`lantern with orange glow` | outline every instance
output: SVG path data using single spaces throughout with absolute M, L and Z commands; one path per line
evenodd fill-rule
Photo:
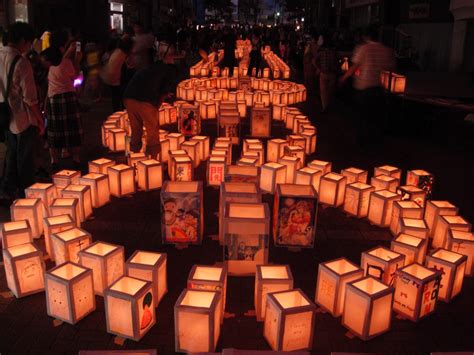
M 286 166 L 286 183 L 289 184 L 293 184 L 295 181 L 296 173 L 297 169 L 300 164 L 300 160 L 298 157 L 290 156 L 284 156 L 280 158 L 279 157 L 278 163 Z
M 392 285 L 396 270 L 404 266 L 405 262 L 405 255 L 395 252 L 384 247 L 379 246 L 367 251 L 361 253 L 361 268 L 363 269 L 366 276 L 371 276 L 380 280 L 388 285 Z
M 92 270 L 85 268 L 73 263 L 67 262 L 45 272 L 45 283 L 47 315 L 71 324 L 75 324 L 92 312 L 96 309 L 96 305 L 93 284 Z
M 257 108 L 253 107 L 251 111 L 250 130 L 250 135 L 254 137 L 269 137 L 271 134 L 271 115 L 270 108 L 266 107 L 262 108 Z
M 367 184 L 368 174 L 369 173 L 365 170 L 360 169 L 353 167 L 349 167 L 351 168 L 344 169 L 341 171 L 341 175 L 345 176 L 347 179 L 347 184 L 352 184 L 357 182 L 365 184 Z
M 388 91 L 389 91 L 389 87 L 390 77 L 391 72 L 389 71 L 381 71 L 380 74 L 380 81 L 382 88 L 383 88 Z
M 67 186 L 71 184 L 77 184 L 79 183 L 79 179 L 81 176 L 81 172 L 77 171 L 69 170 L 61 170 L 52 176 L 52 180 L 58 191 L 58 192 Z
M 128 276 L 150 282 L 152 286 L 153 299 L 155 307 L 157 307 L 168 290 L 167 283 L 167 255 L 163 253 L 150 252 L 137 250 L 132 255 L 125 264 L 125 274 Z
M 344 258 L 340 258 L 335 260 L 330 261 L 319 264 L 315 298 L 315 302 L 335 317 L 339 317 L 343 313 L 346 288 L 347 284 L 363 277 L 364 271 L 354 264 Z
M 278 184 L 282 184 L 286 183 L 286 166 L 278 163 L 269 162 L 261 166 L 260 173 L 260 189 L 265 192 L 273 194 Z
M 400 233 L 400 218 L 408 218 L 423 219 L 423 209 L 416 202 L 408 200 L 403 200 L 401 201 L 395 201 L 393 205 L 392 211 L 392 215 L 390 225 L 390 229 L 391 233 L 395 236 Z
M 201 103 L 200 108 L 200 112 L 201 116 L 204 120 L 209 119 L 216 119 L 217 117 L 217 106 L 216 102 L 212 101 L 205 101 Z
M 209 158 L 210 152 L 210 138 L 206 136 L 195 136 L 191 138 L 191 141 L 195 141 L 199 142 L 199 149 L 200 159 L 201 161 L 206 160 Z
M 346 188 L 344 202 L 344 212 L 352 216 L 359 218 L 367 217 L 368 213 L 370 196 L 376 189 L 372 186 L 364 183 L 358 182 L 347 185 Z
M 92 205 L 95 209 L 103 206 L 110 202 L 110 198 L 109 179 L 107 175 L 100 174 L 96 173 L 90 173 L 80 178 L 79 183 L 82 185 L 87 185 L 91 187 Z
M 19 245 L 34 242 L 31 233 L 31 228 L 28 220 L 19 220 L 21 221 L 7 222 L 2 224 L 0 229 L 2 245 L 2 248 L 5 249 L 13 247 Z
M 77 198 L 57 198 L 53 200 L 53 201 L 50 207 L 50 216 L 58 216 L 66 214 L 70 215 L 71 217 L 78 227 L 82 224 L 81 219 L 79 201 Z
M 201 162 L 200 155 L 200 146 L 199 142 L 195 141 L 186 141 L 181 144 L 180 149 L 184 150 L 191 159 L 195 168 L 199 166 Z
M 346 187 L 346 177 L 336 173 L 331 172 L 321 177 L 319 193 L 321 203 L 334 207 L 338 207 L 344 204 L 345 193 Z
M 450 229 L 469 232 L 473 226 L 468 222 L 461 216 L 448 216 L 438 216 L 437 219 L 438 219 L 436 227 L 433 234 L 432 246 L 435 248 L 445 248 L 447 241 L 447 236 Z
M 94 288 L 95 294 L 103 296 L 106 288 L 108 287 L 124 275 L 124 248 L 123 246 L 106 243 L 101 241 L 98 241 L 84 248 L 78 253 L 80 264 L 93 270 Z
M 37 240 L 42 234 L 44 229 L 42 221 L 43 221 L 43 207 L 41 199 L 37 198 L 27 198 L 23 199 L 19 199 L 14 201 L 10 208 L 11 221 L 15 221 L 28 220 L 31 229 L 32 237 Z
M 111 122 L 107 122 L 107 121 L 103 123 L 101 127 L 101 140 L 103 147 L 108 147 L 109 137 L 109 131 L 112 129 L 118 128 L 117 125 L 117 123 Z
M 101 158 L 96 160 L 88 162 L 88 167 L 89 173 L 94 173 L 107 174 L 107 171 L 108 167 L 114 166 L 116 163 L 112 160 L 104 158 Z
M 57 266 L 68 261 L 78 263 L 79 261 L 79 252 L 88 246 L 92 243 L 92 238 L 90 234 L 84 230 L 73 226 L 73 228 L 64 230 L 51 235 L 51 245 L 53 250 L 54 260 Z
M 190 157 L 186 155 L 187 156 L 171 156 L 171 169 L 169 172 L 169 174 L 171 181 L 193 181 L 193 162 Z
M 407 234 L 401 233 L 391 241 L 391 250 L 400 254 L 405 255 L 405 266 L 414 263 L 414 262 L 422 264 L 424 260 L 426 253 L 428 242 L 426 239 L 421 238 Z
M 295 118 L 293 126 L 293 130 L 292 130 L 294 134 L 298 134 L 302 131 L 302 127 L 305 125 L 310 125 L 311 123 L 307 116 L 303 115 L 299 115 L 295 117 Z
M 195 96 L 196 101 L 206 101 L 208 98 L 207 89 L 203 87 L 200 87 L 195 90 Z M 204 120 L 205 119 L 208 117 L 202 116 Z M 202 115 L 202 112 L 201 113 Z
M 142 152 L 135 153 L 131 152 L 127 157 L 127 165 L 131 166 L 132 167 L 136 170 L 137 163 L 144 160 L 148 159 L 147 155 L 146 154 Z
M 305 164 L 306 156 L 304 148 L 300 146 L 295 146 L 289 145 L 284 147 L 284 154 L 285 156 L 296 157 L 300 160 L 299 161 L 297 168 L 298 169 L 302 168 Z
M 391 224 L 393 206 L 395 201 L 399 201 L 401 197 L 397 194 L 386 190 L 382 190 L 378 191 L 371 192 L 369 203 L 369 208 L 367 217 L 370 223 L 380 227 L 387 227 Z
M 239 116 L 241 119 L 246 117 L 247 113 L 247 108 L 246 101 L 244 100 L 237 100 L 237 107 L 239 114 Z
M 417 203 L 419 206 L 423 207 L 425 206 L 426 196 L 426 192 L 419 188 L 414 186 L 406 185 L 405 186 L 401 186 L 397 187 L 396 191 L 401 197 L 402 201 L 407 200 L 413 201 Z
M 245 155 L 249 153 L 257 153 L 257 155 L 259 162 L 259 166 L 265 163 L 265 160 L 264 149 L 263 145 L 259 143 L 260 144 L 251 144 L 249 145 L 246 153 L 245 154 Z
M 406 185 L 415 186 L 422 189 L 426 194 L 427 199 L 430 199 L 431 197 L 434 181 L 434 176 L 430 173 L 424 170 L 409 170 L 407 172 Z
M 432 201 L 427 201 L 425 209 L 424 218 L 430 230 L 430 236 L 432 237 L 436 229 L 439 218 L 439 216 L 454 216 L 458 214 L 458 208 L 449 202 L 447 201 L 436 201 L 430 200 Z
M 57 197 L 57 191 L 56 187 L 52 184 L 48 183 L 36 183 L 25 189 L 25 198 L 37 198 L 41 199 L 44 207 L 44 212 L 48 211 L 49 207 L 53 200 L 53 199 Z
M 74 198 L 78 200 L 79 218 L 81 222 L 83 222 L 92 215 L 93 211 L 92 202 L 92 197 L 91 190 L 90 186 L 86 185 L 70 185 L 61 191 L 62 198 Z
M 306 141 L 305 146 L 305 150 L 306 154 L 312 154 L 316 152 L 317 134 L 316 132 L 307 130 L 309 131 L 303 131 L 299 133 Z
M 313 186 L 316 192 L 319 192 L 320 181 L 322 176 L 322 171 L 320 170 L 307 167 L 306 167 L 296 171 L 295 182 L 295 184 L 302 185 L 309 185 Z
M 170 148 L 169 149 L 170 151 L 174 151 L 180 149 L 181 144 L 185 141 L 185 138 L 183 134 L 179 133 L 171 133 L 166 136 L 166 139 L 168 139 L 170 144 Z
M 258 167 L 258 157 L 245 157 L 245 156 L 236 161 L 236 165 L 241 166 L 247 166 L 254 167 Z
M 286 351 L 311 350 L 313 341 L 316 307 L 312 301 L 299 289 L 272 293 L 267 294 L 264 327 L 264 336 L 271 348 L 275 351 Z
M 323 173 L 322 174 L 323 176 L 331 172 L 332 170 L 332 163 L 327 161 L 317 160 L 313 160 L 307 164 L 307 166 L 312 168 L 322 170 Z
M 127 195 L 133 194 L 136 192 L 135 185 L 134 168 L 130 166 L 123 164 L 119 164 L 108 168 L 109 184 L 110 190 L 110 194 L 116 197 L 120 198 Z
M 399 184 L 399 180 L 393 177 L 386 175 L 379 175 L 371 178 L 371 180 L 370 184 L 375 187 L 375 191 L 384 190 L 388 190 L 392 192 L 396 192 L 396 190 Z
M 107 131 L 109 132 L 108 137 L 108 147 L 111 152 L 120 152 L 125 151 L 125 140 L 126 132 L 124 129 L 118 128 L 114 128 Z
M 400 217 L 399 220 L 399 228 L 400 233 L 403 233 L 419 237 L 420 238 L 427 239 L 429 235 L 429 230 L 426 224 L 423 219 Z
M 393 166 L 387 165 L 383 165 L 385 166 L 381 166 L 374 168 L 374 176 L 385 175 L 393 177 L 401 181 L 401 169 L 398 168 Z
M 288 142 L 285 140 L 277 138 L 278 139 L 272 139 L 267 141 L 267 161 L 270 162 L 278 162 L 279 158 L 281 158 L 284 154 L 284 147 L 288 145 Z
M 248 166 L 228 165 L 226 170 L 225 179 L 226 182 L 247 182 L 259 184 L 259 168 L 254 166 Z
M 393 305 L 393 310 L 401 316 L 415 322 L 434 312 L 440 288 L 440 284 L 441 272 L 427 268 L 417 263 L 414 263 L 397 270 L 394 285 L 395 289 L 395 293 Z
M 447 249 L 461 254 L 467 256 L 465 276 L 474 276 L 474 234 L 470 232 L 459 231 L 451 229 L 448 233 L 447 245 Z
M 344 311 L 342 317 L 342 325 L 363 340 L 369 340 L 390 330 L 391 322 L 392 305 L 394 296 L 394 288 L 383 283 L 371 277 L 367 277 L 360 280 L 354 281 L 348 284 L 346 288 L 345 302 Z
M 148 191 L 155 190 L 161 188 L 162 184 L 162 175 L 163 175 L 161 162 L 153 159 L 147 159 L 137 163 L 137 176 L 138 188 L 143 191 Z
M 391 73 L 390 86 L 390 92 L 394 94 L 402 94 L 405 92 L 406 80 L 406 76 L 394 73 Z
M 171 150 L 169 151 L 168 170 L 168 174 L 170 177 L 173 176 L 174 172 L 173 173 L 174 166 L 173 157 L 179 157 L 177 156 L 186 157 L 190 158 L 189 157 L 186 151 L 180 149 L 178 150 Z
M 46 251 L 52 261 L 54 261 L 54 249 L 52 245 L 52 241 L 51 239 L 52 235 L 67 230 L 74 228 L 76 226 L 76 222 L 75 222 L 68 213 L 63 215 L 48 217 L 44 218 L 44 229 L 45 245 Z
M 225 151 L 226 153 L 227 160 L 227 164 L 231 164 L 232 162 L 232 143 L 231 138 L 225 137 L 218 137 L 221 138 L 228 138 L 228 140 L 224 141 L 216 141 L 214 145 L 214 150 L 221 151 Z
M 224 180 L 226 164 L 226 157 L 221 157 L 211 156 L 207 163 L 207 180 L 209 186 L 219 186 Z
M 160 144 L 161 152 L 159 153 L 159 157 L 158 159 L 158 155 L 155 159 L 159 160 L 164 163 L 167 163 L 169 160 L 170 143 L 168 139 L 160 139 Z
M 277 103 L 273 103 L 272 108 L 272 116 L 274 120 L 279 121 L 283 121 L 283 111 L 285 110 L 286 106 L 287 105 Z

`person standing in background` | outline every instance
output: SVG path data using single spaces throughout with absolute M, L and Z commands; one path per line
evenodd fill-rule
M 132 64 L 134 69 L 139 70 L 143 69 L 147 67 L 152 64 L 153 60 L 153 56 L 154 36 L 150 33 L 145 31 L 143 24 L 136 22 L 133 26 L 134 35 L 132 39 L 133 39 L 133 45 L 131 57 Z
M 316 84 L 319 77 L 315 63 L 315 62 L 319 47 L 318 44 L 319 33 L 313 33 L 310 40 L 306 45 L 304 49 L 303 60 L 303 67 L 304 83 L 308 91 L 309 96 L 315 94 Z
M 262 47 L 262 43 L 260 34 L 259 32 L 255 30 L 251 37 L 251 43 L 252 47 L 249 57 L 250 55 L 250 63 L 248 69 L 247 75 L 252 77 L 252 72 L 255 67 L 255 76 L 257 77 L 259 73 L 261 67 L 262 57 L 261 51 Z
M 335 91 L 338 67 L 338 60 L 336 50 L 333 44 L 331 36 L 324 36 L 324 42 L 317 52 L 315 61 L 317 70 L 319 71 L 319 84 L 322 112 L 325 112 L 333 100 Z

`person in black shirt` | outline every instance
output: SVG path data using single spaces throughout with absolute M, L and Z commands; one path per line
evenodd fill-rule
M 229 77 L 232 77 L 234 72 L 234 68 L 236 64 L 235 52 L 236 46 L 236 39 L 235 35 L 228 28 L 225 33 L 223 38 L 224 46 L 224 56 L 221 65 L 222 68 L 229 67 Z

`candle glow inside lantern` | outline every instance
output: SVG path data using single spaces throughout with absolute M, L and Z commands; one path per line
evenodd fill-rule
M 316 192 L 319 192 L 320 183 L 322 175 L 322 171 L 317 169 L 314 169 L 309 167 L 305 167 L 296 171 L 295 182 L 295 184 L 302 185 L 309 185 L 313 186 Z
M 399 184 L 399 180 L 393 177 L 386 175 L 379 175 L 371 178 L 371 185 L 374 186 L 376 191 L 383 190 L 388 190 L 392 192 L 396 192 L 396 190 Z
M 438 216 L 438 220 L 436 228 L 433 235 L 432 246 L 435 248 L 445 248 L 446 246 L 448 233 L 450 229 L 458 230 L 467 232 L 471 231 L 472 225 L 468 222 L 461 216 Z
M 387 190 L 381 190 L 379 191 L 375 191 L 370 195 L 369 208 L 367 217 L 370 222 L 371 223 L 380 227 L 388 227 L 391 221 L 392 215 L 393 206 L 394 202 L 400 200 L 400 195 L 394 193 Z
M 199 142 L 193 141 L 186 141 L 181 144 L 181 145 L 180 149 L 184 150 L 188 155 L 191 159 L 193 163 L 193 167 L 197 167 L 200 165 L 201 161 L 200 157 Z
M 254 183 L 259 184 L 259 167 L 248 166 L 228 165 L 226 170 L 225 179 L 226 182 L 243 182 Z
M 81 173 L 79 171 L 67 170 L 61 170 L 52 176 L 53 182 L 59 192 L 62 189 L 71 184 L 78 184 L 79 182 L 79 178 L 81 177 Z
M 284 155 L 287 156 L 296 157 L 300 160 L 299 161 L 297 168 L 302 168 L 305 164 L 306 155 L 305 152 L 304 148 L 300 146 L 293 146 L 289 145 L 284 148 Z
M 87 185 L 70 185 L 61 191 L 62 198 L 74 198 L 78 200 L 79 218 L 82 223 L 84 221 L 91 216 L 93 212 L 91 188 Z
M 201 160 L 207 160 L 210 154 L 210 138 L 207 136 L 195 136 L 191 138 L 191 141 L 195 141 L 199 142 L 200 161 Z
M 96 295 L 104 295 L 105 289 L 111 285 L 124 275 L 124 248 L 123 246 L 106 243 L 101 241 L 98 241 L 84 248 L 78 253 L 80 262 L 81 265 L 93 270 L 94 290 Z
M 25 198 L 37 198 L 41 199 L 44 207 L 44 212 L 48 211 L 48 209 L 53 200 L 53 199 L 57 197 L 57 191 L 56 187 L 52 184 L 48 183 L 36 183 L 25 189 Z
M 45 286 L 46 296 L 47 314 L 52 317 L 59 319 L 70 324 L 75 324 L 92 312 L 96 309 L 96 305 L 93 284 L 92 270 L 82 267 L 79 265 L 67 262 L 45 272 Z
M 299 288 L 292 290 L 267 294 L 264 328 L 264 336 L 271 348 L 275 351 L 284 351 L 311 350 L 313 342 L 313 338 L 316 307 Z
M 388 165 L 384 165 L 384 166 L 375 167 L 374 170 L 374 176 L 385 175 L 393 177 L 401 181 L 401 169 L 398 168 L 393 166 Z
M 461 254 L 444 249 L 438 249 L 426 256 L 426 261 L 425 265 L 430 269 L 438 270 L 442 273 L 441 276 L 440 286 L 438 296 L 439 300 L 446 302 L 450 302 L 453 298 L 459 294 L 462 288 L 466 268 L 467 258 L 466 256 Z
M 329 206 L 338 207 L 344 204 L 345 193 L 346 187 L 346 177 L 336 173 L 330 173 L 325 174 L 321 178 L 320 187 L 319 192 L 320 202 Z
M 272 107 L 273 119 L 278 121 L 282 121 L 283 119 L 283 111 L 284 111 L 286 107 L 287 106 L 283 104 L 273 103 Z
M 364 271 L 343 257 L 335 260 L 330 261 L 319 264 L 315 298 L 315 302 L 335 317 L 339 317 L 343 312 L 347 284 L 351 282 L 359 279 L 364 276 Z
M 403 185 L 405 186 L 401 186 L 397 187 L 397 193 L 401 195 L 402 197 L 402 201 L 404 200 L 408 200 L 416 202 L 419 206 L 423 207 L 425 206 L 426 196 L 426 192 L 423 190 L 417 187 L 408 185 Z
M 467 257 L 465 275 L 468 276 L 474 276 L 474 234 L 470 232 L 459 231 L 451 229 L 448 234 L 447 248 L 452 251 L 465 255 Z
M 216 102 L 212 101 L 205 101 L 200 104 L 200 114 L 201 116 L 204 120 L 209 119 L 216 119 L 217 117 L 217 106 Z
M 409 218 L 404 217 L 399 219 L 399 229 L 400 233 L 408 234 L 414 236 L 416 236 L 420 238 L 427 239 L 429 235 L 429 230 L 426 224 L 423 219 Z
M 274 139 L 268 140 L 267 145 L 267 161 L 270 162 L 278 162 L 278 161 L 284 154 L 284 147 L 288 145 L 288 143 L 286 140 L 277 138 L 278 139 Z
M 359 182 L 360 183 L 367 184 L 368 174 L 369 173 L 365 170 L 360 169 L 353 167 L 349 167 L 351 168 L 344 169 L 341 171 L 341 175 L 345 176 L 347 179 L 347 184 L 351 184 Z
M 310 167 L 316 169 L 322 170 L 323 174 L 323 176 L 331 172 L 332 170 L 332 163 L 327 161 L 317 160 L 313 160 L 307 164 L 309 168 Z
M 361 253 L 361 268 L 364 269 L 365 276 L 371 276 L 380 280 L 388 285 L 392 285 L 396 270 L 404 266 L 405 262 L 405 255 L 399 253 L 388 249 L 384 247 L 376 247 L 372 249 Z
M 426 205 L 425 210 L 424 218 L 430 230 L 430 236 L 432 237 L 435 233 L 439 218 L 439 216 L 454 216 L 458 214 L 458 208 L 449 202 L 447 201 L 435 201 L 427 201 Z
M 434 181 L 434 176 L 430 173 L 424 170 L 410 170 L 407 172 L 406 185 L 416 186 L 426 192 L 426 197 L 430 200 L 432 192 Z
M 167 283 L 167 255 L 163 253 L 159 253 L 137 250 L 132 255 L 125 264 L 125 272 L 127 276 L 151 282 L 152 286 L 153 300 L 155 307 L 157 307 L 168 290 Z
M 0 229 L 2 245 L 2 249 L 7 249 L 19 245 L 34 242 L 31 233 L 31 228 L 28 220 L 19 220 L 21 221 L 7 222 L 2 224 Z
M 66 214 L 69 214 L 79 228 L 81 224 L 80 212 L 79 201 L 77 198 L 55 198 L 53 202 L 50 207 L 50 212 L 51 216 L 58 216 Z
M 80 178 L 79 183 L 82 185 L 87 185 L 91 187 L 92 205 L 95 209 L 103 206 L 110 202 L 110 197 L 109 180 L 108 175 L 101 174 L 95 173 L 90 173 Z
M 293 289 L 294 280 L 289 265 L 258 265 L 256 270 L 255 287 L 254 301 L 257 321 L 263 321 L 265 317 L 267 294 L 270 293 L 291 290 Z
M 54 261 L 54 249 L 52 243 L 52 235 L 56 234 L 75 227 L 76 223 L 68 213 L 63 215 L 48 217 L 44 218 L 44 229 L 45 245 L 46 251 L 52 261 Z
M 154 301 L 152 295 L 152 283 L 126 276 L 121 277 L 108 288 L 104 290 L 104 298 L 107 327 L 107 332 L 113 334 L 136 341 L 138 341 L 151 329 L 156 322 Z
M 78 263 L 79 261 L 79 252 L 88 246 L 92 243 L 92 238 L 90 234 L 84 230 L 74 227 L 73 228 L 64 230 L 51 235 L 51 243 L 56 266 L 68 261 Z
M 286 166 L 278 163 L 269 162 L 261 166 L 260 173 L 260 189 L 265 192 L 273 194 L 278 184 L 282 184 L 286 183 Z
M 174 307 L 175 345 L 175 352 L 197 353 L 204 352 L 213 352 L 217 345 L 218 339 L 220 335 L 220 325 L 222 306 L 221 307 L 222 298 L 220 291 L 210 291 L 185 289 L 179 297 Z
M 193 181 L 193 162 L 190 157 L 186 155 L 187 156 L 171 156 L 171 169 L 169 174 L 171 181 Z
M 139 162 L 148 159 L 147 155 L 146 154 L 142 152 L 134 153 L 133 152 L 129 154 L 127 158 L 127 165 L 133 167 L 136 171 L 136 167 L 138 163 Z
M 118 128 L 113 128 L 108 130 L 108 137 L 107 141 L 109 150 L 113 152 L 120 152 L 125 151 L 126 146 L 125 142 L 126 132 L 124 129 Z
M 403 200 L 401 201 L 395 201 L 393 205 L 392 211 L 392 215 L 390 223 L 390 229 L 391 233 L 395 236 L 400 233 L 400 218 L 409 218 L 422 219 L 424 210 L 416 202 L 409 200 Z
M 42 252 L 32 243 L 27 243 L 9 248 L 3 250 L 3 260 L 5 269 L 5 273 L 8 287 L 15 297 L 19 298 L 44 291 L 44 273 L 45 269 Z
M 207 163 L 207 180 L 209 186 L 220 186 L 223 181 L 224 181 L 226 164 L 226 157 L 221 157 L 211 156 Z
M 418 237 L 403 233 L 402 232 L 391 241 L 391 250 L 400 254 L 405 255 L 405 266 L 414 263 L 418 263 L 422 264 L 424 261 L 427 249 L 428 244 L 428 240 Z
M 293 184 L 295 181 L 297 167 L 299 166 L 300 160 L 298 157 L 290 156 L 282 156 L 278 161 L 278 163 L 286 166 L 286 183 L 289 184 Z
M 440 288 L 440 280 L 441 272 L 429 269 L 417 263 L 414 263 L 397 270 L 395 280 L 395 293 L 393 305 L 393 310 L 401 316 L 416 322 L 422 318 L 434 312 Z
M 135 185 L 134 168 L 130 166 L 123 164 L 119 164 L 109 168 L 108 167 L 109 186 L 110 190 L 110 194 L 116 197 L 120 198 L 127 195 L 134 194 L 135 192 Z
M 271 113 L 269 107 L 265 107 L 259 108 L 253 107 L 251 111 L 250 131 L 250 135 L 254 137 L 267 137 L 271 136 Z
M 185 141 L 185 138 L 183 134 L 179 133 L 171 133 L 166 136 L 166 139 L 170 140 L 169 141 L 170 146 L 169 150 L 172 151 L 174 151 L 180 149 L 181 144 Z
M 10 208 L 11 220 L 14 221 L 28 220 L 29 224 L 31 228 L 32 237 L 36 239 L 40 238 L 42 234 L 44 229 L 42 221 L 43 219 L 43 206 L 40 198 L 26 198 L 24 199 L 19 199 L 14 201 Z
M 116 163 L 112 160 L 104 158 L 99 159 L 88 162 L 88 169 L 89 173 L 94 173 L 107 174 L 108 170 L 107 171 L 108 167 L 114 166 Z
M 359 182 L 355 182 L 346 186 L 345 198 L 344 201 L 344 212 L 352 216 L 359 218 L 367 217 L 368 213 L 369 206 L 369 202 L 371 193 L 375 191 L 374 187 L 365 183 Z
M 137 176 L 138 188 L 143 191 L 148 191 L 155 190 L 161 188 L 162 184 L 163 176 L 162 166 L 160 162 L 154 159 L 147 159 L 137 163 Z
M 394 296 L 394 288 L 383 283 L 371 277 L 367 277 L 360 280 L 354 281 L 348 284 L 346 288 L 345 303 L 342 319 L 342 325 L 349 329 L 353 333 L 363 340 L 368 340 L 386 332 L 390 330 L 391 322 L 392 305 Z
M 313 131 L 303 131 L 298 133 L 305 139 L 305 153 L 309 155 L 315 153 L 316 151 L 317 137 L 317 133 Z

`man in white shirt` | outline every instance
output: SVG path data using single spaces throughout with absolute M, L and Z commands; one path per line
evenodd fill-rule
M 17 56 L 21 56 L 16 65 L 8 99 L 11 112 L 9 130 L 5 133 L 7 147 L 6 168 L 2 183 L 2 198 L 13 198 L 24 195 L 23 190 L 35 182 L 35 151 L 39 137 L 44 131 L 44 122 L 38 104 L 37 93 L 31 64 L 23 55 L 30 49 L 34 38 L 34 32 L 31 26 L 25 23 L 18 22 L 9 26 L 8 35 L 8 45 L 0 49 L 0 101 L 4 101 L 8 74 L 12 63 Z

